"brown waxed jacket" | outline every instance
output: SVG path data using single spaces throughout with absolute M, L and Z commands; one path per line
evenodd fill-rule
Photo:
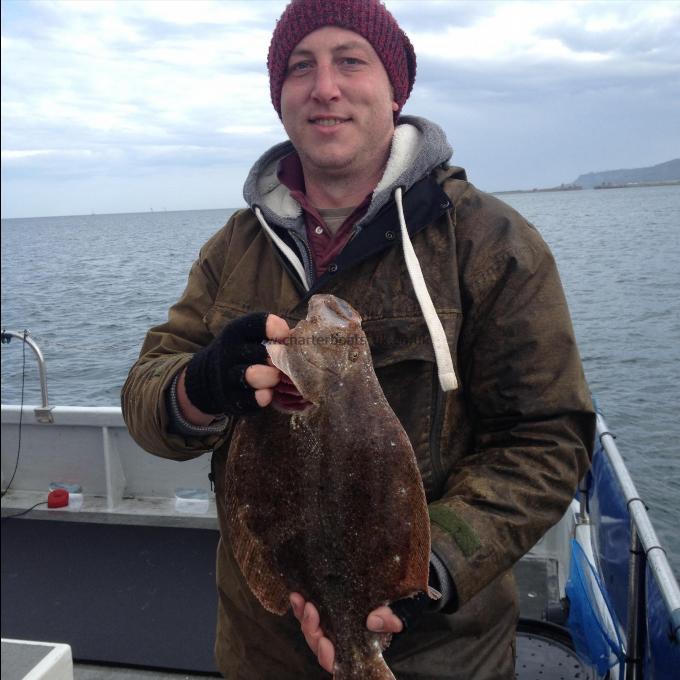
M 306 299 L 315 292 L 330 292 L 348 301 L 361 315 L 379 382 L 412 442 L 430 506 L 433 548 L 453 577 L 460 607 L 455 613 L 425 614 L 413 630 L 396 637 L 386 656 L 397 678 L 512 679 L 516 594 L 510 568 L 563 514 L 588 466 L 594 434 L 594 416 L 556 266 L 548 248 L 534 228 L 506 204 L 473 188 L 459 168 L 440 167 L 404 194 L 405 216 L 430 295 L 446 332 L 460 388 L 444 395 L 439 387 L 431 341 L 404 262 L 393 203 L 387 206 L 344 250 L 334 274 L 327 274 L 306 294 L 250 210 L 236 212 L 224 228 L 206 243 L 192 268 L 184 295 L 170 310 L 168 322 L 150 330 L 122 391 L 123 413 L 131 434 L 142 447 L 157 455 L 184 461 L 214 448 L 218 517 L 224 528 L 223 469 L 230 444 L 229 427 L 222 436 L 192 439 L 171 433 L 164 395 L 176 373 L 232 319 L 253 311 L 270 311 L 293 325 L 306 315 Z M 278 617 L 264 611 L 245 585 L 223 531 L 218 554 L 219 617 L 216 650 L 219 669 L 233 679 L 327 677 L 307 648 L 292 615 Z

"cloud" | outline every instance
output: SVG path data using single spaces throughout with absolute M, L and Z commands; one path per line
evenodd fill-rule
M 669 3 L 560 3 L 502 3 L 491 5 L 459 24 L 440 13 L 438 29 L 414 16 L 407 28 L 419 57 L 417 85 L 405 111 L 428 116 L 442 124 L 456 150 L 454 160 L 468 166 L 472 179 L 486 189 L 541 187 L 571 181 L 586 168 L 606 168 L 652 164 L 666 160 L 680 152 L 680 136 L 676 120 L 680 104 L 680 44 L 672 37 L 680 33 L 680 6 Z
M 149 175 L 167 166 L 209 166 L 219 163 L 246 163 L 252 143 L 242 126 L 228 124 L 243 119 L 243 110 L 248 110 L 248 127 L 273 142 L 282 136 L 276 115 L 265 106 L 269 86 L 263 66 L 270 29 L 258 24 L 268 3 L 154 3 L 60 2 L 34 4 L 26 11 L 3 17 L 3 25 L 11 28 L 3 36 L 3 173 L 12 181 L 34 177 L 42 180 L 97 176 Z M 249 32 L 242 31 L 244 23 L 252 26 Z
M 398 0 L 387 0 L 386 6 L 397 20 L 412 41 L 415 33 L 431 32 L 439 34 L 441 30 L 450 27 L 471 27 L 476 25 L 482 20 L 493 15 L 496 10 L 497 3 L 491 2 L 470 2 L 466 0 L 421 0 L 417 2 Z
M 419 57 L 418 87 L 429 88 L 432 97 L 453 87 L 483 99 L 495 96 L 519 97 L 565 90 L 578 91 L 620 86 L 632 88 L 652 78 L 657 88 L 674 90 L 680 70 L 680 42 L 674 38 L 680 33 L 680 5 L 669 3 L 532 3 L 485 4 L 487 11 L 461 26 L 443 19 L 435 30 L 426 21 L 424 29 L 415 21 L 410 32 Z
M 61 1 L 7 2 L 2 5 L 2 138 L 3 196 L 32 185 L 34 196 L 47 196 L 46 184 L 67 182 L 76 213 L 82 193 L 74 188 L 79 180 L 136 177 L 152 193 L 162 193 L 163 172 L 205 173 L 206 183 L 221 164 L 230 177 L 245 177 L 250 165 L 267 147 L 285 137 L 279 120 L 271 106 L 265 62 L 272 29 L 285 4 L 282 0 L 249 2 L 153 2 Z M 675 111 L 680 103 L 680 4 L 667 2 L 467 2 L 391 0 L 386 3 L 411 38 L 418 55 L 417 85 L 405 111 L 428 116 L 443 126 L 485 187 L 495 188 L 567 181 L 583 170 L 663 161 L 680 153 Z M 204 207 L 228 207 L 242 204 L 240 182 L 220 193 L 223 203 Z M 27 209 L 47 214 L 56 209 L 40 199 Z M 570 153 L 562 154 L 539 158 L 539 149 L 556 150 L 567 147 Z M 126 195 L 120 194 L 121 210 L 126 210 Z

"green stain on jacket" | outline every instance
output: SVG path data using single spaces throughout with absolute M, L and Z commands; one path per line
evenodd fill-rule
M 476 534 L 470 526 L 454 511 L 449 508 L 445 505 L 441 504 L 431 504 L 428 509 L 430 521 L 438 526 L 452 536 L 463 553 L 466 557 L 470 557 L 480 546 L 480 542 Z

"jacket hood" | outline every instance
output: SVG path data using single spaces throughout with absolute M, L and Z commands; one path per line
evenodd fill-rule
M 369 222 L 390 198 L 398 186 L 405 192 L 419 180 L 440 165 L 448 161 L 453 152 L 442 129 L 437 125 L 421 117 L 401 116 L 395 130 L 389 158 L 382 178 L 374 190 L 369 208 L 363 218 L 357 224 L 357 228 Z M 295 150 L 291 142 L 287 141 L 276 145 L 263 154 L 255 163 L 249 173 L 244 186 L 243 195 L 251 209 L 258 205 L 268 222 L 291 230 L 298 233 L 304 228 L 301 207 L 291 196 L 288 189 L 277 178 L 279 161 Z

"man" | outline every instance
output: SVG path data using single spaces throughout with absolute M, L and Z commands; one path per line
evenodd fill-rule
M 409 600 L 369 613 L 367 627 L 397 633 L 385 656 L 398 678 L 514 678 L 514 633 L 518 610 L 511 566 L 563 515 L 588 464 L 595 421 L 559 279 L 551 254 L 536 231 L 512 209 L 468 184 L 463 169 L 448 166 L 451 150 L 440 128 L 422 118 L 398 117 L 415 81 L 416 58 L 410 41 L 378 0 L 294 0 L 285 10 L 274 31 L 268 61 L 272 101 L 290 139 L 265 153 L 250 171 L 243 193 L 250 208 L 239 211 L 201 250 L 181 300 L 170 309 L 168 323 L 151 330 L 123 389 L 123 412 L 131 432 L 141 446 L 158 455 L 186 460 L 212 449 L 220 527 L 224 527 L 223 471 L 234 420 L 279 400 L 294 408 L 299 397 L 287 379 L 267 363 L 261 340 L 287 338 L 289 328 L 305 316 L 307 299 L 315 292 L 330 292 L 348 301 L 361 313 L 377 374 L 387 398 L 408 433 L 415 452 L 429 504 L 432 536 L 431 585 L 444 592 L 441 601 L 425 608 Z M 332 671 L 334 649 L 320 628 L 316 608 L 292 593 L 292 612 L 281 618 L 265 612 L 245 585 L 223 531 L 218 551 L 219 614 L 216 651 L 219 668 L 229 678 L 315 678 Z

